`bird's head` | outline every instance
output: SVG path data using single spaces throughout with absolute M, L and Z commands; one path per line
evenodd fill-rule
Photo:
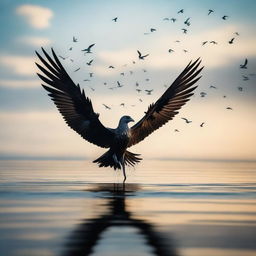
M 122 116 L 120 120 L 120 123 L 124 123 L 128 124 L 130 122 L 134 122 L 134 120 L 129 116 Z

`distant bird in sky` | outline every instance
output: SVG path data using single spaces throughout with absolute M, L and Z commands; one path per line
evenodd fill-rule
M 124 107 L 125 105 L 125 103 L 121 103 L 120 106 Z
M 203 127 L 205 123 L 206 122 L 202 122 L 200 125 L 200 127 Z
M 200 92 L 200 96 L 203 97 L 204 97 L 208 94 L 204 92 Z
M 239 91 L 243 91 L 243 87 L 239 86 L 238 89 Z
M 108 68 L 114 69 L 114 66 L 110 65 Z
M 202 41 L 202 46 L 203 46 L 209 41 L 204 41 L 203 43 Z
M 74 48 L 72 47 L 70 47 L 69 50 L 70 51 Z
M 174 132 L 179 132 L 179 130 L 177 129 L 175 129 Z
M 225 20 L 229 17 L 226 15 L 225 15 L 221 18 L 224 20 Z
M 212 85 L 208 88 L 217 89 L 217 87 Z
M 174 23 L 175 21 L 176 23 L 176 20 L 178 19 L 174 18 L 169 19 Z
M 233 33 L 238 36 L 241 35 L 237 32 Z
M 186 119 L 188 118 L 180 118 L 183 119 L 187 124 L 192 122 L 193 121 Z
M 244 64 L 240 64 L 240 68 L 243 69 L 247 69 L 248 60 L 249 59 L 245 58 Z
M 135 85 L 137 88 L 139 85 L 139 83 L 137 81 Z
M 184 9 L 182 9 L 177 12 L 179 14 L 180 13 L 184 13 Z
M 233 38 L 227 42 L 230 44 L 233 44 L 235 38 Z
M 164 21 L 169 21 L 169 18 L 165 17 L 167 18 L 163 18 Z
M 112 19 L 112 21 L 117 22 L 118 17 L 116 17 Z
M 90 72 L 89 75 L 91 77 L 93 77 L 94 73 Z
M 117 82 L 118 86 L 116 86 L 120 88 L 124 86 L 122 85 L 121 84 L 118 80 Z
M 155 28 L 151 28 L 150 30 L 151 32 L 155 32 L 157 30 Z
M 80 51 L 84 51 L 86 53 L 92 53 L 91 50 L 91 48 L 96 44 L 91 44 L 89 47 L 82 50 Z
M 124 76 L 125 75 L 124 72 L 121 72 L 120 75 Z
M 180 29 L 182 30 L 184 34 L 187 34 L 187 29 L 183 28 L 184 29 Z
M 108 105 L 104 104 L 102 104 L 106 109 L 111 110 L 111 109 Z
M 69 57 L 64 57 L 60 55 L 59 56 L 60 58 L 64 60 L 65 60 Z
M 73 71 L 76 72 L 80 70 L 81 68 L 80 67 L 76 69 Z
M 145 90 L 147 94 L 147 95 L 151 95 L 153 90 L 153 89 L 149 90 Z
M 234 109 L 230 107 L 226 107 L 227 110 L 232 110 Z
M 183 48 L 183 52 L 186 53 L 189 51 L 185 49 L 184 50 Z
M 74 43 L 78 42 L 77 37 L 76 39 L 74 35 L 73 37 L 73 42 L 76 42 Z
M 173 49 L 169 49 L 168 52 L 171 53 L 175 51 Z
M 93 59 L 88 62 L 86 64 L 90 66 L 92 64 L 93 60 Z
M 248 81 L 249 79 L 249 77 L 244 75 L 241 77 L 243 77 L 243 81 Z
M 188 26 L 190 26 L 190 21 L 189 23 L 190 18 L 187 18 L 184 23 L 185 24 Z
M 215 11 L 211 9 L 208 10 L 208 15 L 209 15 Z
M 87 82 L 91 81 L 89 79 L 84 79 L 83 81 Z
M 136 90 L 139 94 L 141 91 L 141 89 L 136 89 Z
M 153 132 L 174 118 L 180 108 L 189 100 L 197 86 L 194 84 L 202 77 L 198 75 L 204 67 L 200 67 L 201 62 L 198 58 L 195 62 L 190 62 L 171 85 L 155 103 L 150 105 L 144 116 L 133 126 L 129 128 L 128 123 L 135 121 L 128 115 L 122 116 L 116 129 L 105 127 L 99 119 L 99 114 L 94 112 L 93 106 L 91 101 L 85 94 L 84 90 L 74 83 L 62 65 L 52 48 L 52 57 L 42 48 L 45 57 L 44 58 L 38 53 L 36 53 L 42 64 L 35 63 L 43 74 L 38 74 L 39 78 L 44 82 L 43 87 L 49 94 L 49 95 L 54 102 L 67 124 L 85 139 L 90 142 L 98 146 L 105 148 L 109 148 L 109 150 L 93 162 L 98 163 L 100 167 L 112 167 L 115 169 L 123 169 L 124 183 L 126 179 L 125 165 L 129 165 L 133 166 L 137 163 L 142 160 L 138 155 L 127 151 L 127 149 L 143 140 Z
M 145 60 L 143 59 L 149 55 L 150 54 L 142 55 L 141 52 L 138 50 L 137 49 L 138 57 L 140 60 Z
M 212 44 L 216 44 L 214 45 L 218 44 L 216 41 L 213 40 L 209 42 Z

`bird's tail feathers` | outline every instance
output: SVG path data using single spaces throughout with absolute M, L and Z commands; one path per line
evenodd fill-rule
M 92 162 L 97 163 L 98 163 L 99 167 L 108 167 L 108 166 L 112 167 L 116 170 L 117 169 L 121 169 L 122 167 L 122 160 L 119 158 L 117 156 L 113 151 L 109 150 L 106 152 L 101 156 Z M 125 151 L 124 156 L 124 164 L 126 165 L 133 166 L 142 160 L 142 158 L 138 158 L 139 154 L 137 154 L 127 151 Z

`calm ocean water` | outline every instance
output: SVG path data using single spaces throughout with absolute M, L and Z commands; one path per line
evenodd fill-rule
M 112 256 L 149 256 L 153 255 L 184 256 L 256 256 L 256 163 L 250 162 L 219 162 L 161 161 L 145 160 L 135 169 L 128 170 L 128 178 L 125 188 L 122 184 L 122 174 L 108 169 L 100 169 L 89 161 L 0 161 L 0 256 L 69 256 L 73 255 Z

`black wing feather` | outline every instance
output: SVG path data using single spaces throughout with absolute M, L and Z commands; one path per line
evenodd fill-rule
M 94 112 L 91 100 L 85 96 L 84 90 L 81 90 L 79 84 L 76 86 L 65 70 L 58 58 L 53 49 L 52 50 L 53 58 L 49 56 L 47 52 L 42 48 L 42 50 L 46 58 L 46 60 L 36 52 L 37 55 L 44 67 L 36 63 L 37 66 L 44 75 L 38 74 L 38 75 L 46 85 L 41 84 L 45 90 L 49 92 L 49 95 L 54 102 L 67 124 L 85 139 L 90 142 L 101 147 L 110 147 L 112 143 L 114 135 L 113 131 L 102 125 L 98 118 L 99 115 Z
M 203 67 L 199 69 L 198 68 L 201 63 L 199 57 L 194 63 L 190 62 L 172 84 L 156 102 L 156 103 L 150 105 L 144 117 L 133 126 L 131 127 L 130 132 L 130 140 L 128 145 L 129 147 L 138 143 L 143 140 L 150 134 L 162 126 L 170 120 L 177 114 L 179 109 L 186 103 L 193 94 L 193 92 L 197 86 L 191 87 L 202 77 L 198 74 L 202 71 Z

